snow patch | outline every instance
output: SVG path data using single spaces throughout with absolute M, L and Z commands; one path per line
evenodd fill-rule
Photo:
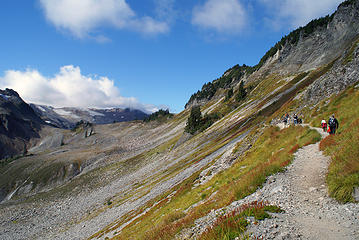
M 1 97 L 6 100 L 7 100 L 11 97 L 10 96 L 2 94 L 0 94 L 0 98 Z
M 46 109 L 41 106 L 36 106 L 37 108 L 43 112 L 46 112 Z
M 98 112 L 88 109 L 86 110 L 92 117 L 97 116 L 106 116 L 103 114 Z
M 80 119 L 80 117 L 75 114 L 73 114 L 73 113 L 69 111 L 65 111 L 64 109 L 54 109 L 54 112 L 62 116 L 68 116 L 73 118 Z

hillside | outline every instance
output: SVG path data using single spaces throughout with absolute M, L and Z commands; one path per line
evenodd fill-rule
M 2 165 L 0 169 L 0 230 L 0 239 L 233 239 L 240 237 L 248 239 L 251 233 L 270 239 L 309 239 L 307 234 L 313 233 L 321 239 L 329 239 L 331 235 L 317 235 L 320 221 L 331 227 L 324 231 L 337 230 L 334 238 L 359 239 L 358 201 L 359 183 L 359 114 L 357 106 L 359 98 L 359 0 L 349 0 L 341 4 L 333 15 L 310 23 L 285 37 L 264 56 L 257 66 L 237 65 L 225 72 L 223 76 L 206 85 L 189 100 L 184 111 L 174 116 L 157 121 L 136 121 L 92 126 L 84 125 L 73 131 L 47 127 L 40 130 L 41 141 L 24 157 Z M 312 127 L 319 127 L 321 119 L 327 119 L 334 113 L 341 124 L 336 135 L 326 136 Z M 307 125 L 294 125 L 283 127 L 282 118 L 285 113 L 298 115 Z M 187 130 L 191 123 L 196 126 L 190 134 Z

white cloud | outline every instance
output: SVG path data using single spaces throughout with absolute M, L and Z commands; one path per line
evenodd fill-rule
M 155 11 L 156 13 L 159 18 L 164 20 L 167 22 L 172 22 L 176 17 L 177 19 L 177 11 L 174 6 L 175 4 L 175 0 L 154 0 L 155 2 Z
M 40 104 L 49 105 L 56 107 L 93 107 L 98 108 L 121 107 L 126 107 L 144 110 L 147 112 L 151 112 L 157 109 L 155 106 L 140 103 L 137 99 L 132 97 L 128 98 L 121 96 L 118 88 L 114 85 L 114 81 L 106 77 L 98 76 L 86 76 L 82 75 L 80 68 L 70 65 L 61 67 L 59 72 L 54 77 L 50 78 L 44 76 L 36 70 L 32 69 L 28 69 L 24 71 L 9 70 L 5 72 L 4 76 L 0 78 L 0 89 L 11 88 L 18 92 L 23 99 L 28 102 Z
M 312 20 L 326 15 L 332 13 L 336 8 L 343 0 L 322 0 L 318 1 L 308 0 L 295 0 L 297 1 L 289 0 L 258 0 L 261 2 L 269 9 L 271 22 L 276 26 L 283 27 L 281 26 L 297 27 L 305 25 Z
M 242 5 L 238 0 L 207 0 L 204 5 L 199 5 L 194 8 L 192 18 L 192 24 L 193 24 L 206 29 L 213 29 L 218 32 L 225 33 L 238 33 L 243 30 L 247 22 L 247 17 L 245 9 Z
M 126 0 L 43 0 L 39 0 L 47 20 L 57 27 L 58 29 L 68 31 L 75 36 L 79 38 L 83 38 L 91 36 L 101 27 L 105 27 L 109 26 L 119 29 L 126 29 L 148 34 L 165 33 L 170 29 L 166 22 L 161 22 L 147 16 L 141 17 L 136 16 L 136 14 L 126 2 Z
M 132 29 L 142 33 L 149 34 L 164 33 L 168 31 L 169 29 L 168 24 L 165 22 L 159 22 L 150 17 L 145 17 L 138 19 L 134 19 L 130 21 L 129 22 L 129 27 L 130 25 Z

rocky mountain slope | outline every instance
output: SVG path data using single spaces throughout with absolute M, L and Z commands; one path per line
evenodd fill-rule
M 357 213 L 356 193 L 359 185 L 358 143 L 359 112 L 357 108 L 359 92 L 359 0 L 349 0 L 340 5 L 334 15 L 318 21 L 295 31 L 284 38 L 265 55 L 256 67 L 237 66 L 225 72 L 223 76 L 209 84 L 191 98 L 185 110 L 164 122 L 146 122 L 138 121 L 83 127 L 73 131 L 44 127 L 40 133 L 43 137 L 37 146 L 29 150 L 29 155 L 4 165 L 0 169 L 0 189 L 2 200 L 0 207 L 0 239 L 209 239 L 247 237 L 251 234 L 275 239 L 296 238 L 308 239 L 304 233 L 308 226 L 303 224 L 304 217 L 313 222 L 311 232 L 317 233 L 320 226 L 313 223 L 320 205 L 324 210 L 318 218 L 336 222 L 335 228 L 328 230 L 343 230 L 347 239 L 358 239 L 359 232 L 348 228 L 358 229 L 359 219 L 350 215 Z M 340 123 L 337 134 L 323 139 L 317 131 L 305 126 L 291 126 L 281 129 L 277 125 L 285 113 L 296 114 L 312 126 L 318 126 L 321 120 L 335 112 Z M 193 105 L 201 104 L 201 130 L 191 134 L 184 131 Z M 316 188 L 308 200 L 302 199 L 308 192 L 310 187 Z M 311 161 L 316 161 L 316 171 L 310 171 Z M 347 211 L 344 216 L 336 216 L 339 211 Z M 316 182 L 311 185 L 300 186 L 301 178 L 305 184 Z M 290 200 L 298 202 L 295 208 L 290 204 Z M 327 157 L 318 150 L 318 144 Z M 342 203 L 330 199 L 328 194 Z M 267 220 L 270 215 L 276 220 Z
M 86 109 L 65 107 L 63 108 L 56 108 L 49 106 L 30 104 L 30 105 L 39 116 L 47 123 L 56 127 L 70 129 L 74 127 L 76 123 L 82 120 L 88 122 L 96 124 L 107 124 L 116 122 L 120 122 L 138 120 L 142 120 L 149 115 L 139 110 L 126 108 L 126 109 L 119 108 L 103 109 Z
M 14 91 L 10 89 L 0 90 L 0 159 L 13 157 L 19 155 L 26 154 L 29 144 L 31 138 L 39 138 L 39 132 L 44 122 L 36 114 L 31 107 L 23 101 L 19 95 Z
M 212 84 L 204 84 L 202 90 L 192 96 L 190 100 L 186 105 L 187 108 L 198 104 L 203 105 L 214 97 L 219 97 L 224 94 L 215 94 L 220 88 L 229 89 L 237 86 L 240 81 L 247 82 L 247 85 L 256 85 L 268 76 L 283 78 L 286 76 L 290 77 L 296 74 L 308 72 L 335 61 L 339 65 L 337 59 L 343 54 L 343 50 L 352 51 L 351 47 L 359 38 L 358 32 L 359 26 L 358 18 L 359 18 L 358 6 L 356 1 L 346 1 L 339 5 L 337 11 L 330 16 L 312 21 L 303 27 L 299 28 L 283 38 L 265 54 L 257 65 L 252 67 L 244 65 L 242 66 L 237 65 L 225 72 L 222 77 L 213 81 Z M 324 97 L 328 96 L 332 93 L 342 90 L 347 86 L 355 82 L 357 75 L 345 74 L 348 79 L 335 79 L 336 84 L 325 84 L 327 93 Z M 341 68 L 336 71 L 346 71 Z M 347 58 L 343 61 L 349 60 Z M 340 85 L 340 87 L 335 86 Z
M 23 101 L 17 92 L 11 89 L 0 90 L 0 159 L 7 159 L 1 161 L 11 161 L 11 158 L 21 156 L 26 154 L 28 149 L 32 147 L 40 138 L 40 130 L 46 125 L 67 129 L 71 129 L 75 127 L 78 122 L 82 121 L 97 124 L 106 124 L 111 123 L 137 120 L 141 120 L 149 115 L 137 109 L 123 109 L 119 108 L 105 109 L 90 109 L 68 108 L 56 108 L 48 106 L 43 106 L 32 104 L 28 104 Z

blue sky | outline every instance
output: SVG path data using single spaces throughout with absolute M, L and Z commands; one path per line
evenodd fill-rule
M 334 12 L 341 0 L 323 0 L 319 1 L 303 0 L 156 0 L 2 0 L 0 4 L 0 88 L 10 87 L 15 89 L 28 102 L 57 106 L 98 107 L 131 107 L 151 111 L 161 107 L 169 107 L 172 112 L 180 112 L 191 95 L 201 88 L 203 84 L 219 77 L 229 68 L 236 64 L 255 65 L 270 47 L 291 31 L 311 20 Z

